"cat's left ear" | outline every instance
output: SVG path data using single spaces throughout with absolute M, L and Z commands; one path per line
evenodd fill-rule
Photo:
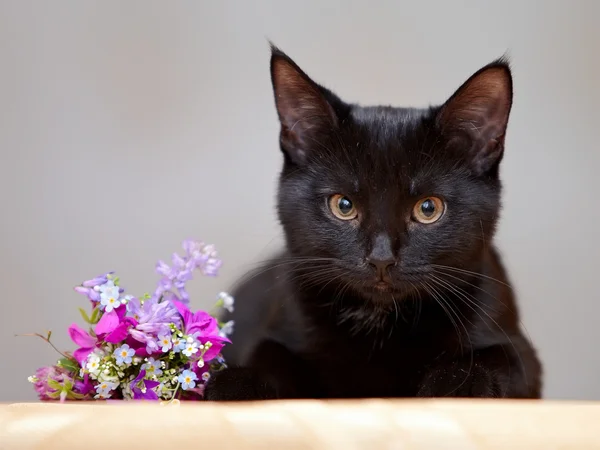
M 468 153 L 465 157 L 469 159 L 472 168 L 479 176 L 496 170 L 503 156 L 505 136 L 512 104 L 512 76 L 508 62 L 504 59 L 499 59 L 481 69 L 469 78 L 450 98 L 442 107 L 439 112 L 437 118 L 438 125 L 445 136 L 453 143 Z

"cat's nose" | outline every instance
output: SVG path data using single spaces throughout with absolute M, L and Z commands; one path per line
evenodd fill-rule
M 378 274 L 382 275 L 386 275 L 387 270 L 390 266 L 394 266 L 396 264 L 396 260 L 391 258 L 387 259 L 367 258 L 367 262 L 377 270 Z

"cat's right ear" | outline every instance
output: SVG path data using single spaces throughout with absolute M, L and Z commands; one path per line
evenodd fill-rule
M 295 64 L 293 60 L 275 46 L 271 46 L 271 62 L 270 66 L 276 106 L 281 125 L 280 142 L 282 149 L 292 163 L 301 165 L 306 162 L 310 151 L 324 146 L 323 141 L 334 133 L 339 121 L 331 101 L 333 95 L 314 82 Z

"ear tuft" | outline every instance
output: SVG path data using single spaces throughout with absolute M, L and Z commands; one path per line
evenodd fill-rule
M 469 150 L 468 156 L 478 173 L 484 173 L 498 165 L 502 157 L 504 145 L 504 140 L 512 104 L 512 77 L 510 67 L 506 58 L 501 58 L 484 67 L 469 78 L 450 98 L 442 107 L 438 115 L 438 123 L 443 133 L 452 138 L 467 138 L 468 142 L 461 140 L 461 145 L 467 146 Z
M 281 133 L 280 138 L 282 148 L 294 163 L 302 163 L 306 160 L 308 149 L 321 139 L 323 134 L 330 133 L 337 125 L 337 117 L 333 108 L 326 97 L 326 92 L 303 72 L 292 59 L 271 43 L 271 77 L 274 91 L 276 107 L 281 125 Z

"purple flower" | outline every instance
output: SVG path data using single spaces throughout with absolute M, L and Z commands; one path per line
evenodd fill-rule
M 133 393 L 133 398 L 140 400 L 158 400 L 158 396 L 154 390 L 154 389 L 161 384 L 157 381 L 148 380 L 144 379 L 146 372 L 145 370 L 141 370 L 136 378 L 131 382 L 130 387 Z M 140 387 L 141 384 L 144 387 Z
M 93 351 L 97 344 L 97 340 L 91 336 L 84 330 L 77 325 L 78 324 L 73 323 L 68 329 L 69 334 L 73 342 L 79 346 L 80 348 L 76 350 L 73 354 L 74 358 L 78 361 L 82 368 L 89 354 Z
M 112 271 L 105 274 L 83 282 L 82 285 L 83 287 L 92 288 L 102 285 L 106 283 L 107 283 L 109 275 L 115 274 Z
M 111 271 L 103 275 L 98 276 L 92 279 L 84 281 L 81 285 L 74 288 L 75 291 L 86 296 L 93 302 L 100 302 L 100 292 L 94 289 L 108 282 L 109 278 L 114 272 Z
M 173 299 L 185 303 L 189 303 L 189 295 L 185 288 L 186 283 L 192 279 L 194 270 L 199 269 L 205 276 L 215 276 L 218 270 L 221 265 L 221 261 L 217 258 L 217 253 L 213 246 L 190 240 L 186 240 L 181 244 L 186 254 L 183 257 L 175 253 L 172 256 L 172 266 L 167 265 L 164 261 L 158 261 L 156 268 L 156 272 L 162 276 L 157 288 L 152 298 L 157 300 L 163 297 L 168 300 Z M 171 292 L 174 288 L 177 292 Z
M 92 288 L 78 286 L 74 288 L 74 290 L 79 293 L 85 295 L 93 302 L 99 302 L 100 300 L 100 293 Z
M 82 394 L 83 395 L 87 395 L 95 391 L 94 385 L 89 378 L 89 374 L 85 373 L 82 380 L 76 380 L 74 384 L 74 391 Z
M 169 302 L 159 302 L 153 299 L 146 300 L 143 304 L 137 299 L 133 299 L 128 304 L 130 312 L 138 323 L 129 330 L 130 335 L 137 341 L 146 345 L 146 353 L 151 354 L 160 351 L 157 339 L 158 335 L 170 333 L 170 324 L 174 324 L 178 328 L 181 322 L 177 309 Z
M 193 336 L 202 344 L 211 343 L 211 347 L 204 353 L 203 358 L 206 361 L 210 361 L 219 354 L 226 343 L 230 343 L 229 339 L 219 334 L 219 329 L 217 320 L 204 311 L 199 311 L 193 314 L 186 305 L 180 302 L 172 301 L 172 302 L 179 312 L 182 318 L 184 334 Z

